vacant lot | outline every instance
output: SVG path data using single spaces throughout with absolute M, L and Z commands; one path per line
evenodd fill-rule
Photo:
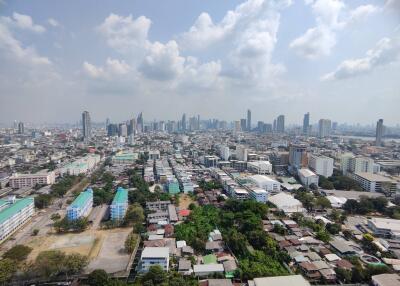
M 179 208 L 182 209 L 188 209 L 189 205 L 192 203 L 196 204 L 197 206 L 197 202 L 193 200 L 192 199 L 189 195 L 185 194 L 181 194 L 179 198 Z
M 110 273 L 124 271 L 130 259 L 130 255 L 124 252 L 124 243 L 126 238 L 131 231 L 131 228 L 117 228 L 119 229 L 105 230 L 90 230 L 80 233 L 72 233 L 56 235 L 49 235 L 45 237 L 34 237 L 27 245 L 33 248 L 33 250 L 27 259 L 34 260 L 41 251 L 52 250 L 59 250 L 69 254 L 72 253 L 78 253 L 89 257 L 90 262 L 88 267 L 87 272 L 100 267 Z

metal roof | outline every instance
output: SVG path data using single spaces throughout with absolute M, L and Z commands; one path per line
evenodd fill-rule
M 8 219 L 29 205 L 33 203 L 34 203 L 34 199 L 32 197 L 28 197 L 16 201 L 8 207 L 7 207 L 1 211 L 0 212 L 0 224 L 1 224 Z
M 112 205 L 119 204 L 124 204 L 128 202 L 128 191 L 125 189 L 121 187 L 118 187 L 118 188 L 112 202 Z
M 93 190 L 89 188 L 85 191 L 80 193 L 76 199 L 71 203 L 70 207 L 74 207 L 79 208 L 83 207 L 89 199 L 93 197 Z

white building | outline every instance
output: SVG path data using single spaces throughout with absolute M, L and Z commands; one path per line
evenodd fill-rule
M 320 119 L 319 122 L 319 133 L 318 133 L 320 138 L 329 137 L 331 133 L 331 120 L 327 119 Z
M 34 214 L 34 199 L 31 197 L 29 197 L 17 200 L 15 199 L 15 195 L 7 200 L 0 199 L 0 242 L 2 242 L 6 239 L 27 222 Z
M 269 201 L 273 204 L 279 209 L 285 212 L 285 214 L 289 214 L 299 212 L 304 212 L 305 210 L 301 202 L 290 195 L 282 192 L 280 193 L 269 197 Z
M 249 179 L 258 187 L 263 189 L 269 192 L 279 192 L 281 186 L 279 182 L 267 176 L 263 175 L 254 175 L 249 177 Z
M 219 152 L 220 156 L 224 161 L 228 161 L 230 156 L 230 151 L 229 147 L 224 145 L 220 145 L 219 148 Z
M 272 164 L 268 161 L 251 161 L 247 163 L 247 166 L 248 170 L 254 173 L 259 174 L 271 174 L 272 172 Z
M 245 200 L 249 198 L 249 194 L 247 190 L 242 188 L 234 188 L 232 192 L 232 196 L 234 199 L 241 200 Z
M 140 268 L 140 272 L 147 272 L 151 266 L 158 265 L 165 271 L 169 271 L 169 248 L 167 247 L 145 247 L 141 255 Z
M 298 170 L 298 175 L 302 184 L 308 187 L 313 184 L 315 184 L 317 187 L 319 178 L 315 173 L 310 170 L 306 168 L 303 168 Z
M 236 146 L 236 157 L 239 161 L 243 161 L 245 162 L 247 161 L 248 153 L 248 149 L 243 146 L 238 145 L 240 146 Z
M 373 173 L 374 167 L 374 160 L 370 158 L 366 157 L 354 157 L 356 158 L 352 158 L 350 162 L 351 166 L 350 167 L 351 172 L 356 173 L 364 172 L 369 173 Z
M 64 175 L 64 174 L 75 175 L 84 174 L 89 172 L 93 170 L 97 165 L 100 161 L 101 157 L 97 154 L 90 154 L 84 157 L 83 157 L 65 165 L 65 166 L 61 168 L 61 174 Z
M 251 189 L 249 194 L 250 196 L 250 198 L 254 199 L 258 202 L 265 203 L 268 201 L 268 192 L 266 190 L 262 189 Z
M 55 174 L 53 171 L 49 172 L 46 170 L 33 174 L 22 174 L 16 173 L 11 176 L 9 180 L 9 183 L 10 187 L 14 188 L 33 187 L 38 184 L 39 185 L 50 185 L 55 183 Z
M 351 177 L 358 182 L 365 191 L 373 192 L 396 193 L 397 187 L 397 183 L 389 178 L 384 176 L 367 172 L 361 172 L 359 173 L 355 173 L 351 174 Z
M 368 227 L 373 231 L 374 235 L 384 237 L 395 237 L 400 238 L 400 220 L 394 219 L 383 218 L 373 217 L 375 218 L 368 219 Z
M 351 163 L 353 158 L 355 158 L 354 154 L 350 153 L 345 153 L 340 156 L 340 168 L 343 174 L 346 175 L 351 169 Z
M 332 158 L 325 156 L 310 155 L 309 158 L 309 168 L 315 172 L 316 174 L 321 175 L 325 177 L 328 177 L 332 176 L 333 172 L 333 166 L 334 162 L 333 158 Z

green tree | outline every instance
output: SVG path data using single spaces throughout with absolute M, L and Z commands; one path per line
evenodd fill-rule
M 127 237 L 125 241 L 124 247 L 125 245 L 125 251 L 128 253 L 132 253 L 134 250 L 136 246 L 138 237 L 136 233 L 131 232 Z
M 4 253 L 3 258 L 7 258 L 13 260 L 17 262 L 21 262 L 25 260 L 31 252 L 32 250 L 33 249 L 29 247 L 24 245 L 16 245 Z
M 10 280 L 17 269 L 17 267 L 14 261 L 10 259 L 5 258 L 0 260 L 0 284 L 5 285 Z
M 141 279 L 142 283 L 146 283 L 150 282 L 153 283 L 149 285 L 160 285 L 166 282 L 167 280 L 167 275 L 159 265 L 153 265 L 155 266 L 150 266 L 150 267 L 147 273 L 143 275 Z
M 331 207 L 331 203 L 330 202 L 326 197 L 320 197 L 322 196 L 318 197 L 317 197 L 315 201 L 315 205 L 320 208 L 323 209 L 329 208 Z
M 88 276 L 87 282 L 90 286 L 107 285 L 110 281 L 110 279 L 106 271 L 102 269 L 95 269 L 97 270 L 93 270 Z

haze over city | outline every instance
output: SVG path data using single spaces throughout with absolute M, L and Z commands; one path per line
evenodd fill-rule
M 306 111 L 312 112 L 314 118 L 328 118 L 340 122 L 371 124 L 382 117 L 389 126 L 398 123 L 399 83 L 399 2 L 395 0 L 385 1 L 304 1 L 276 0 L 272 1 L 204 1 L 197 3 L 190 1 L 105 1 L 99 6 L 97 1 L 73 2 L 67 1 L 53 2 L 0 1 L 0 122 L 10 124 L 15 120 L 37 123 L 75 122 L 83 110 L 91 110 L 93 121 L 103 121 L 107 118 L 119 121 L 144 111 L 148 120 L 177 119 L 182 113 L 199 114 L 203 117 L 234 120 L 249 107 L 253 112 L 254 120 L 272 121 L 278 114 L 285 114 L 288 123 L 298 123 Z
M 133 286 L 400 286 L 400 0 L 163 0 L 121 1 L 117 0 L 51 1 L 0 0 L 0 285 Z

